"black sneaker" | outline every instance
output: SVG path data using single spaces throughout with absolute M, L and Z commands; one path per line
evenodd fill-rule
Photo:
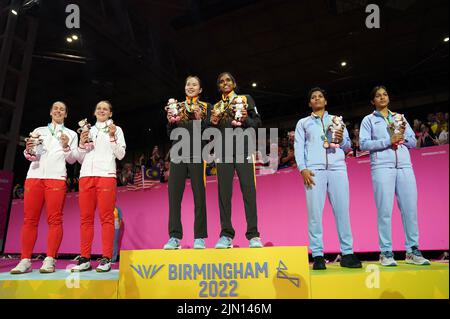
M 341 259 L 340 264 L 341 267 L 350 268 L 362 268 L 362 264 L 354 254 L 349 254 L 347 255 L 343 255 Z
M 325 260 L 323 256 L 316 256 L 318 257 L 314 257 L 313 270 L 326 270 L 326 264 Z

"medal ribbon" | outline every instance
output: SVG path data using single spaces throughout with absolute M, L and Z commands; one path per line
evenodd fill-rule
M 227 96 L 228 101 L 224 101 L 222 97 L 222 99 L 220 108 L 221 112 L 224 112 L 226 107 L 228 107 L 231 102 L 237 97 L 237 95 L 233 90 L 231 97 L 229 96 Z
M 329 123 L 326 126 L 322 119 L 313 113 L 314 114 L 312 114 L 314 118 L 319 119 L 320 123 L 318 124 L 320 127 L 322 131 L 323 135 L 321 137 L 322 141 L 327 141 L 326 133 L 327 133 L 326 127 L 328 127 Z
M 56 130 L 52 128 L 52 123 L 49 123 L 48 126 L 48 128 L 52 136 L 55 136 L 56 132 Z M 63 124 L 61 127 L 61 132 L 63 132 L 65 128 Z

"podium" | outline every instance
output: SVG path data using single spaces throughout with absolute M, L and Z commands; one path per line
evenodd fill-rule
M 97 273 L 93 271 L 73 274 L 69 270 L 73 262 L 58 260 L 56 273 L 50 274 L 40 274 L 38 270 L 43 261 L 33 261 L 34 272 L 22 275 L 10 275 L 8 271 L 16 264 L 16 260 L 0 260 L 0 299 L 173 299 L 181 300 L 306 299 L 449 299 L 449 263 L 433 261 L 431 266 L 414 266 L 399 260 L 399 267 L 383 267 L 377 262 L 363 262 L 363 269 L 347 269 L 333 263 L 327 265 L 327 271 L 314 271 L 308 261 L 308 247 L 266 247 L 259 249 L 237 248 L 225 250 L 212 249 L 167 251 L 161 250 L 121 251 L 119 268 L 107 273 Z

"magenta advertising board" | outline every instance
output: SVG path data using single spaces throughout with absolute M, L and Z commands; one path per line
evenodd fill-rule
M 13 179 L 13 173 L 9 171 L 0 171 L 0 251 L 3 251 L 3 246 L 6 233 L 7 221 L 9 212 L 10 204 Z

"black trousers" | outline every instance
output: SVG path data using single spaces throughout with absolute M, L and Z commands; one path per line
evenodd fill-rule
M 181 205 L 184 192 L 186 179 L 190 176 L 192 189 L 194 197 L 195 211 L 194 234 L 196 239 L 203 238 L 207 238 L 207 217 L 206 210 L 205 187 L 205 176 L 206 165 L 203 163 L 181 163 L 177 164 L 170 162 L 170 171 L 168 184 L 169 196 L 169 236 L 174 237 L 181 240 L 183 237 L 183 230 L 181 220 Z
M 247 226 L 246 238 L 249 240 L 260 235 L 258 231 L 257 222 L 256 184 L 254 163 L 244 163 L 240 164 L 236 163 L 217 163 L 217 172 L 219 196 L 219 202 L 221 226 L 221 232 L 220 236 L 226 236 L 232 238 L 235 236 L 235 231 L 233 228 L 231 218 L 231 207 L 233 184 L 234 172 L 237 171 L 244 202 Z

